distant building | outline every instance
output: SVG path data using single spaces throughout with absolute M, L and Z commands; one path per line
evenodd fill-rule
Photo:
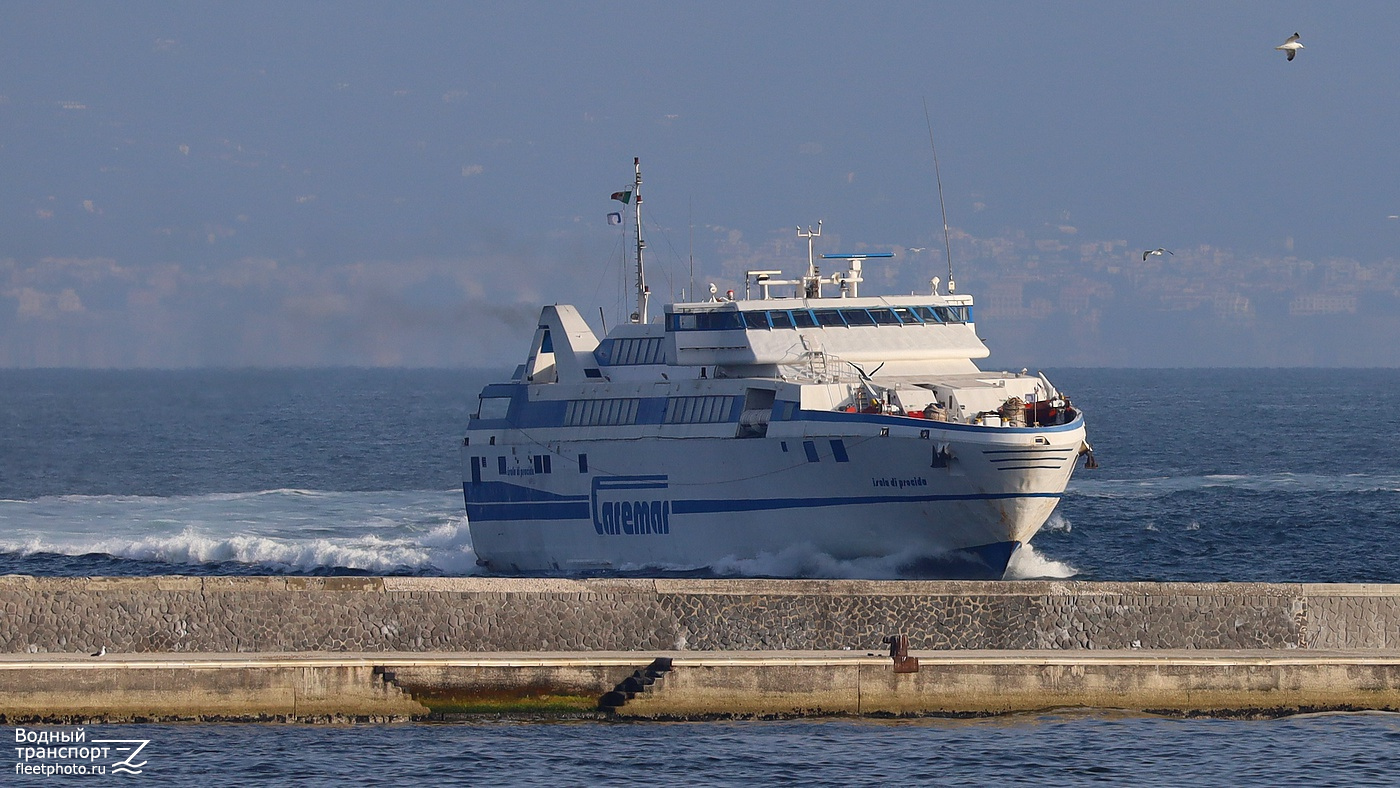
M 1357 300 L 1355 296 L 1346 295 L 1312 293 L 1296 296 L 1289 305 L 1289 316 L 1308 316 L 1332 314 L 1355 314 L 1357 310 Z

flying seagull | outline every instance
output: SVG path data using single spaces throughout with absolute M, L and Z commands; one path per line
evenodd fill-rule
M 98 657 L 105 656 L 106 652 L 105 645 L 100 648 L 98 652 L 95 652 L 89 655 L 93 657 Z
M 1296 32 L 1286 40 L 1285 43 L 1275 48 L 1276 50 L 1285 51 L 1289 62 L 1295 58 L 1296 51 L 1305 48 L 1299 41 L 1300 37 L 1299 33 Z
M 1154 250 L 1147 250 L 1143 252 L 1143 261 L 1147 260 L 1149 256 L 1159 256 L 1164 253 L 1174 255 L 1174 253 L 1164 248 L 1158 248 Z
M 917 253 L 922 251 L 927 247 L 908 247 L 908 251 L 915 253 Z

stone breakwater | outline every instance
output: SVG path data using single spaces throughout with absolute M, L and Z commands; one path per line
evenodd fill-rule
M 913 649 L 1400 649 L 1400 585 L 1027 582 L 440 578 L 166 577 L 124 578 L 51 578 L 0 576 L 0 653 L 79 653 L 105 646 L 110 652 L 377 652 L 841 650 L 880 650 L 885 636 L 903 632 Z

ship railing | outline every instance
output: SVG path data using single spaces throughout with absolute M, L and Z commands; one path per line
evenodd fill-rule
M 852 366 L 833 355 L 820 350 L 804 350 L 794 361 L 781 365 L 785 370 L 787 378 L 818 383 L 854 383 L 860 381 L 860 375 Z

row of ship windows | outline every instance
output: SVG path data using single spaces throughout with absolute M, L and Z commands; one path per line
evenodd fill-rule
M 970 307 L 965 306 L 914 306 L 910 307 L 804 309 L 755 311 L 721 311 L 667 314 L 667 331 L 766 329 L 892 325 L 904 325 L 966 323 L 971 321 Z
M 598 426 L 635 424 L 640 400 L 635 398 L 620 399 L 576 400 L 568 402 L 565 417 L 565 426 Z
M 636 423 L 640 400 L 635 398 L 579 400 L 570 401 L 566 408 L 564 426 L 604 426 L 631 425 Z M 663 424 L 680 424 L 719 423 L 730 421 L 735 398 L 731 396 L 668 397 Z
M 641 402 L 640 398 L 613 398 L 609 399 L 573 400 L 566 404 L 564 426 L 607 426 L 636 424 Z M 667 397 L 662 424 L 696 424 L 729 422 L 733 419 L 738 397 L 723 395 Z M 482 397 L 476 419 L 507 419 L 511 399 L 507 397 Z M 791 418 L 797 408 L 796 402 L 778 404 L 778 418 Z
M 663 337 L 651 337 L 649 338 L 629 338 L 605 340 L 595 352 L 595 357 L 604 365 L 616 366 L 665 363 Z
M 668 398 L 664 423 L 675 424 L 716 423 L 729 421 L 735 398 L 731 396 L 695 396 Z

